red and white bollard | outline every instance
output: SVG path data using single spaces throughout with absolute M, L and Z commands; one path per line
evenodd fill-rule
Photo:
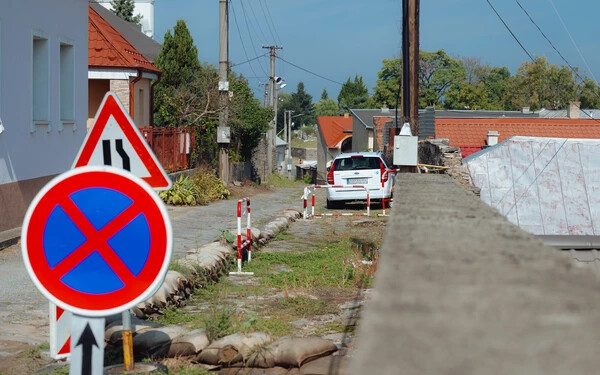
M 332 217 L 349 216 L 370 216 L 370 193 L 367 187 L 363 185 L 312 185 L 306 187 L 303 198 L 304 202 L 304 207 L 303 218 L 306 219 L 310 217 L 323 217 L 328 216 Z M 326 214 L 319 213 L 315 213 L 315 188 L 349 188 L 362 189 L 366 191 L 366 195 L 367 201 L 366 207 L 367 213 L 324 213 Z M 307 211 L 308 199 L 308 194 L 312 194 L 312 200 L 311 215 L 308 215 Z
M 381 217 L 387 217 L 386 210 L 385 202 L 387 201 L 391 202 L 392 198 L 387 199 L 382 197 L 382 214 L 379 214 L 376 216 Z M 390 173 L 397 173 L 398 169 L 393 169 L 389 170 L 385 170 L 382 175 L 382 192 L 385 186 L 385 180 L 386 182 L 385 176 Z
M 251 215 L 250 198 L 244 198 L 239 200 L 238 199 L 237 210 L 237 272 L 230 272 L 229 275 L 253 275 L 253 272 L 242 272 L 242 260 L 243 248 L 246 248 L 248 252 L 248 262 L 251 262 L 252 241 L 251 224 Z M 242 241 L 242 215 L 244 211 L 247 213 L 246 241 Z M 243 210 L 244 202 L 245 204 L 246 210 Z
M 70 357 L 71 325 L 71 313 L 61 308 L 50 302 L 49 307 L 50 327 L 49 331 L 50 335 L 50 356 L 55 359 L 62 359 Z

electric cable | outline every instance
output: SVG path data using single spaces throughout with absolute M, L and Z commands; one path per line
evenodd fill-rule
M 290 62 L 281 57 L 277 56 L 276 57 L 276 58 L 290 65 L 320 78 L 337 84 L 343 87 L 343 83 L 333 80 L 313 72 L 307 69 Z

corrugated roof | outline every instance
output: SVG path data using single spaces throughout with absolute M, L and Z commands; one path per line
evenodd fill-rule
M 486 146 L 487 131 L 499 131 L 499 142 L 514 136 L 549 137 L 560 138 L 593 138 L 600 139 L 600 121 L 594 120 L 572 119 L 519 118 L 489 118 L 485 119 L 463 118 L 435 118 L 436 138 L 449 138 L 451 146 Z
M 600 196 L 596 192 L 600 191 L 600 180 L 595 176 L 600 176 L 600 139 L 535 138 L 531 137 L 513 137 L 506 141 L 471 156 L 464 160 L 464 167 L 469 174 L 473 184 L 481 189 L 481 199 L 504 215 L 512 222 L 530 233 L 541 235 L 600 235 Z
M 336 116 L 318 116 L 317 118 L 318 126 L 328 148 L 337 148 L 343 140 L 352 136 L 352 117 Z
M 435 110 L 435 117 L 446 118 L 515 118 L 534 118 L 539 117 L 539 114 L 535 112 L 509 111 L 478 110 Z
M 130 43 L 145 57 L 151 62 L 153 62 L 160 52 L 162 48 L 161 44 L 152 39 L 142 32 L 139 26 L 126 21 L 117 16 L 111 11 L 99 4 L 95 3 L 90 3 L 90 6 L 105 20 L 109 23 Z
M 88 36 L 88 66 L 93 67 L 140 68 L 149 71 L 157 73 L 161 72 L 134 47 L 108 22 L 97 12 L 90 5 L 89 9 Z

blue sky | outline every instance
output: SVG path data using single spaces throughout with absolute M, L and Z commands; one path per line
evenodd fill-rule
M 230 0 L 230 59 L 234 65 L 268 52 L 260 47 L 264 44 L 281 44 L 285 48 L 278 54 L 285 60 L 338 82 L 343 82 L 357 74 L 362 76 L 372 93 L 383 59 L 400 56 L 401 45 L 401 0 Z M 453 57 L 469 56 L 481 58 L 483 63 L 507 67 L 513 72 L 528 58 L 504 27 L 485 0 L 421 0 L 421 49 L 431 51 L 442 48 Z M 581 72 L 591 76 L 554 10 L 554 5 L 595 76 L 600 77 L 599 23 L 600 1 L 584 0 L 518 0 L 572 66 L 579 66 Z M 218 61 L 218 0 L 155 0 L 155 38 L 161 43 L 166 30 L 173 27 L 178 19 L 185 19 L 199 50 L 199 59 L 216 65 Z M 551 63 L 563 64 L 562 60 L 543 38 L 514 0 L 490 0 L 513 31 L 532 55 L 546 55 Z M 330 97 L 337 98 L 341 85 L 311 75 L 277 59 L 276 74 L 285 78 L 288 85 L 284 90 L 292 93 L 300 80 L 316 102 L 320 97 L 322 90 L 326 87 Z M 260 84 L 268 80 L 269 61 L 266 55 L 250 64 L 234 66 L 233 70 L 249 78 L 250 86 L 262 100 Z

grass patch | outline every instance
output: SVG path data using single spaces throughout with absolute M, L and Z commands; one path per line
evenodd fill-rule
M 278 307 L 285 312 L 303 317 L 333 313 L 337 313 L 339 309 L 337 305 L 323 300 L 316 300 L 307 296 L 296 296 L 298 297 L 284 298 L 277 301 L 277 307 Z
M 291 180 L 286 177 L 282 176 L 278 174 L 274 173 L 269 176 L 267 180 L 267 183 L 276 187 L 283 188 L 295 188 L 304 186 L 304 182 L 302 181 Z
M 303 148 L 317 148 L 317 141 L 315 140 L 306 140 L 306 141 L 299 138 L 293 138 L 292 141 L 292 147 Z
M 44 344 L 40 344 L 32 348 L 26 350 L 22 352 L 19 356 L 24 358 L 31 359 L 40 359 L 41 357 L 41 352 L 45 350 L 49 350 L 49 344 L 45 343 Z
M 325 245 L 320 245 L 321 249 L 302 253 L 259 253 L 254 257 L 252 262 L 246 265 L 246 270 L 252 272 L 261 279 L 264 285 L 284 290 L 295 289 L 309 289 L 317 287 L 340 287 L 344 288 L 352 286 L 352 282 L 354 275 L 352 260 L 355 256 L 350 243 L 346 238 L 336 243 Z M 278 273 L 273 271 L 275 266 L 285 265 L 292 272 Z

